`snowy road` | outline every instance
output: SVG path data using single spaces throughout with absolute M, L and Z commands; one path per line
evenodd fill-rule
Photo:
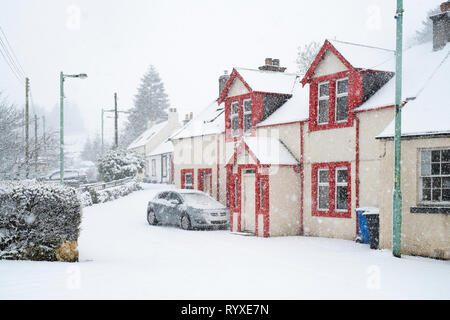
M 115 201 L 86 208 L 84 213 L 81 236 L 79 242 L 80 264 L 63 263 L 0 261 L 0 299 L 225 299 L 315 299 L 332 298 L 380 299 L 403 298 L 426 299 L 430 298 L 450 299 L 450 262 L 414 257 L 393 258 L 390 251 L 373 251 L 366 246 L 343 240 L 301 237 L 265 238 L 247 237 L 231 234 L 227 231 L 185 231 L 173 227 L 149 226 L 145 218 L 146 203 L 157 190 L 156 186 L 148 185 L 146 190 L 140 191 Z

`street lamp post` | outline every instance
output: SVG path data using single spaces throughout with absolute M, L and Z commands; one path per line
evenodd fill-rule
M 65 78 L 75 78 L 86 79 L 88 74 L 67 75 L 62 72 L 60 72 L 60 184 L 63 184 L 64 174 L 64 84 Z

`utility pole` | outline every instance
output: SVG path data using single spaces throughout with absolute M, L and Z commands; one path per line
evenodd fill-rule
M 35 152 L 34 156 L 35 160 L 35 174 L 37 174 L 38 162 L 38 118 L 36 114 L 34 115 L 35 125 L 34 127 L 35 131 Z
M 117 150 L 118 146 L 118 118 L 117 101 L 117 93 L 114 93 L 114 108 L 115 126 L 115 147 Z
M 394 173 L 393 211 L 393 232 L 392 245 L 393 255 L 396 257 L 401 257 L 401 234 L 402 212 L 401 176 L 401 120 L 402 98 L 402 49 L 403 27 L 403 0 L 397 0 L 397 8 L 396 17 L 397 23 L 396 30 L 396 70 L 395 74 L 396 78 L 395 87 L 396 87 L 395 100 L 395 132 L 394 143 L 395 155 L 394 166 L 395 164 Z
M 29 176 L 29 78 L 26 78 L 25 81 L 26 92 L 25 109 L 25 156 L 26 174 L 26 178 L 30 177 Z

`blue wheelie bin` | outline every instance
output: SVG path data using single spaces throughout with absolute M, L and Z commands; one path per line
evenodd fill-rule
M 369 210 L 367 209 L 369 208 L 356 208 L 356 213 L 358 217 L 358 235 L 356 239 L 356 243 L 357 242 L 368 244 L 370 243 L 370 239 L 368 225 L 367 218 L 362 214 Z

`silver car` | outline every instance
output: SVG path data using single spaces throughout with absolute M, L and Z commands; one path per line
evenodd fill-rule
M 210 228 L 225 229 L 229 227 L 230 219 L 229 209 L 204 192 L 193 190 L 184 189 L 180 190 L 161 191 L 155 196 L 153 200 L 149 201 L 147 209 L 147 220 L 150 225 L 162 224 L 175 225 L 179 226 L 184 230 Z

